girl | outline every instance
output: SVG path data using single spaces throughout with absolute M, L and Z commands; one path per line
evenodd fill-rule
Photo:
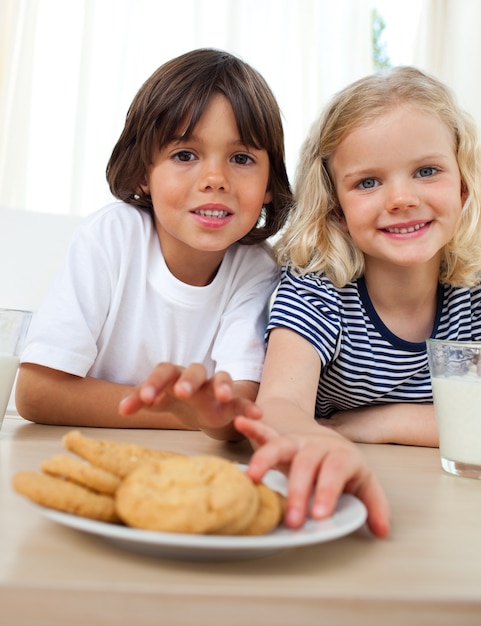
M 336 477 L 341 457 L 332 455 L 337 443 L 328 444 L 326 429 L 334 436 L 341 434 L 356 442 L 434 446 L 438 444 L 425 342 L 427 338 L 481 340 L 481 177 L 476 131 L 471 119 L 459 109 L 449 89 L 433 78 L 408 66 L 365 78 L 347 87 L 334 98 L 312 130 L 302 151 L 295 192 L 297 202 L 277 249 L 280 261 L 285 265 L 268 326 L 268 349 L 257 402 L 264 414 L 260 423 L 240 417 L 236 422 L 237 428 L 263 446 L 253 456 L 249 471 L 255 480 L 275 464 L 291 463 L 288 512 L 294 525 L 303 521 L 311 489 L 315 488 L 314 511 L 330 507 L 343 482 Z M 380 509 L 374 519 L 383 521 Z
M 64 266 L 32 324 L 19 375 L 16 400 L 19 413 L 29 420 L 49 424 L 114 427 L 197 428 L 197 415 L 219 411 L 228 423 L 236 413 L 259 416 L 254 404 L 264 356 L 263 338 L 268 300 L 278 281 L 278 267 L 265 241 L 283 226 L 291 194 L 284 161 L 284 138 L 279 108 L 266 82 L 253 68 L 227 52 L 204 49 L 189 52 L 161 66 L 143 85 L 131 104 L 124 128 L 108 163 L 107 178 L 113 195 L 120 200 L 87 218 L 73 241 Z M 119 401 L 161 361 L 169 381 L 156 411 L 141 410 L 131 419 L 128 400 L 122 416 L 118 411 Z M 195 382 L 184 395 L 176 396 L 171 387 L 189 363 L 188 374 Z M 216 436 L 229 437 L 234 430 L 229 426 Z

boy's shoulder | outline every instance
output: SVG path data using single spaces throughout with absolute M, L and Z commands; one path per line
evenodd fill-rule
M 94 227 L 105 224 L 131 224 L 137 222 L 141 223 L 147 221 L 152 221 L 151 215 L 147 212 L 121 201 L 116 201 L 106 205 L 90 214 L 82 220 L 82 225 Z

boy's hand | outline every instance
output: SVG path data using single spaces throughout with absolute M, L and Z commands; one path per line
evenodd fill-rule
M 153 410 L 173 413 L 187 426 L 203 430 L 212 436 L 223 439 L 228 438 L 227 431 L 238 434 L 231 425 L 235 416 L 242 415 L 254 419 L 260 419 L 262 413 L 259 407 L 250 399 L 255 397 L 258 385 L 247 381 L 233 382 L 229 374 L 225 372 L 218 372 L 208 379 L 205 367 L 200 364 L 192 364 L 185 368 L 169 363 L 160 363 L 145 381 L 136 387 L 134 391 L 121 401 L 118 411 L 123 415 L 130 415 L 143 408 L 149 408 Z

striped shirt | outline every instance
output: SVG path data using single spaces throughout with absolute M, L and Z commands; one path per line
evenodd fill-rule
M 425 342 L 413 343 L 397 337 L 385 326 L 373 307 L 363 278 L 349 283 L 345 287 L 337 288 L 323 275 L 314 273 L 299 276 L 284 267 L 281 282 L 272 309 L 267 332 L 276 327 L 283 327 L 294 331 L 311 343 L 318 353 L 321 361 L 321 373 L 317 393 L 315 418 L 328 417 L 332 412 L 370 405 L 393 403 L 433 403 Z M 431 337 L 440 339 L 481 340 L 481 285 L 471 288 L 455 288 L 448 285 L 439 285 L 435 320 Z

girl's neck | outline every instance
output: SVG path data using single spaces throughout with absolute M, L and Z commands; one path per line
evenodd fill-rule
M 374 271 L 368 267 L 364 276 L 368 293 L 374 308 L 383 322 L 396 336 L 411 342 L 421 342 L 425 340 L 431 335 L 436 314 L 439 267 L 394 268 L 395 270 L 379 267 Z

